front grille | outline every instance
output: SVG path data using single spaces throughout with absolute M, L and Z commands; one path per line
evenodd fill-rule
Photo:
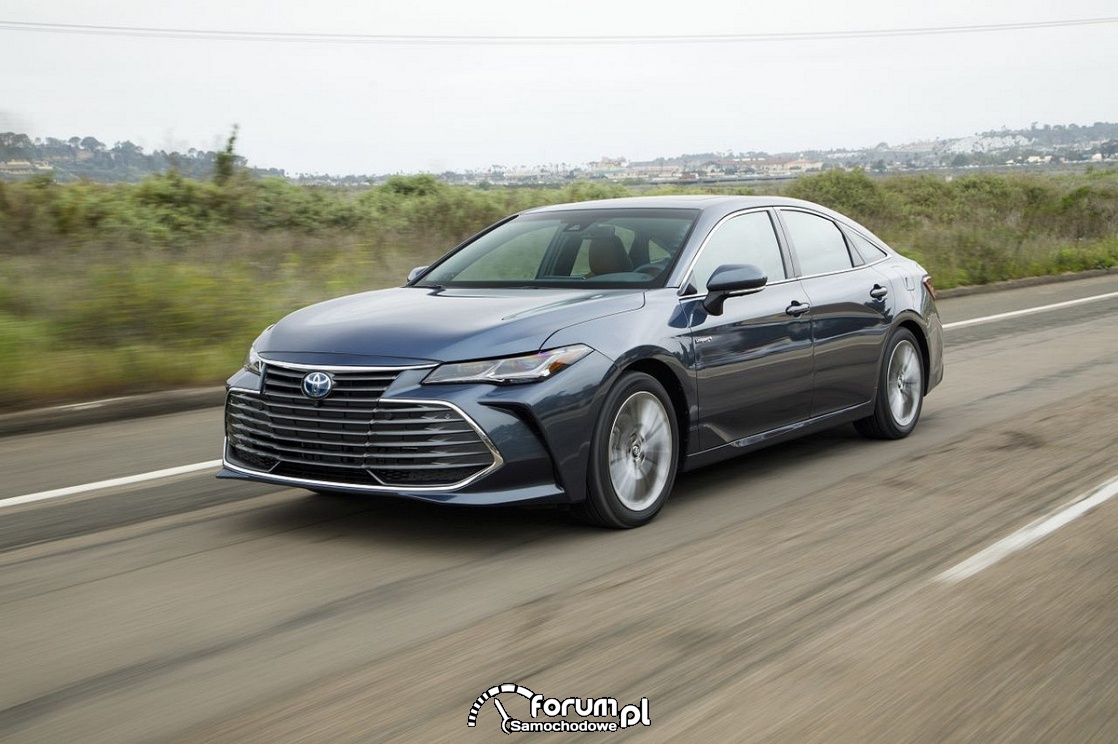
M 390 485 L 439 485 L 445 482 L 459 482 L 492 465 L 494 461 L 490 449 L 468 422 L 452 408 L 428 403 L 404 403 L 384 401 L 378 406 L 370 432 L 366 463 L 371 472 L 384 483 Z
M 300 387 L 306 371 L 267 365 L 261 395 L 232 389 L 226 403 L 226 429 L 231 457 L 244 467 L 274 475 L 356 486 L 442 487 L 457 484 L 493 466 L 496 461 L 490 446 L 467 419 L 449 405 L 429 402 L 381 401 L 381 395 L 395 379 L 396 371 L 360 371 L 328 370 L 335 386 L 327 398 L 316 400 L 306 397 Z

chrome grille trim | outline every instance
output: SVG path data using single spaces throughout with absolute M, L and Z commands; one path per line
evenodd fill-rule
M 405 368 L 351 368 L 281 365 L 265 362 L 261 391 L 230 388 L 226 403 L 226 445 L 223 461 L 226 468 L 249 476 L 261 475 L 272 481 L 304 486 L 390 492 L 447 491 L 465 487 L 500 468 L 504 461 L 488 436 L 461 408 L 449 402 L 418 399 L 381 399 L 382 394 Z M 335 381 L 335 391 L 327 398 L 316 401 L 301 394 L 291 395 L 292 388 L 299 389 L 306 369 L 327 372 Z
M 279 367 L 306 372 L 313 371 L 336 372 L 375 373 L 390 373 L 397 376 L 404 371 L 423 369 L 431 369 L 439 365 L 435 363 L 405 366 L 374 366 L 315 364 L 294 363 L 283 361 L 274 361 L 265 357 L 261 357 L 262 364 L 271 367 Z
M 375 406 L 387 388 L 398 377 L 399 371 L 357 371 L 333 369 L 323 369 L 334 381 L 335 389 L 329 397 L 328 409 L 333 410 L 340 403 L 353 403 Z M 322 410 L 327 401 L 310 399 L 302 393 L 302 380 L 306 371 L 264 363 L 262 389 L 264 396 L 285 400 L 290 408 L 317 411 Z

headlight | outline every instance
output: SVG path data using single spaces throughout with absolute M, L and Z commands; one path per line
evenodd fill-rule
M 467 383 L 518 384 L 535 382 L 549 378 L 588 355 L 593 349 L 584 345 L 574 345 L 523 356 L 446 364 L 439 366 L 423 380 L 423 384 Z
M 264 361 L 259 355 L 257 351 L 257 346 L 273 327 L 275 323 L 266 327 L 257 338 L 253 342 L 250 347 L 244 366 L 245 370 L 254 374 L 261 375 L 263 370 Z
M 263 361 L 256 350 L 255 345 L 250 347 L 244 367 L 245 370 L 251 373 L 259 375 L 262 374 Z

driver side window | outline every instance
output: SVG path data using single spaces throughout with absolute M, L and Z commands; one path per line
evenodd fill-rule
M 768 211 L 743 214 L 732 218 L 719 225 L 708 239 L 692 270 L 691 284 L 700 292 L 705 292 L 707 283 L 711 275 L 719 266 L 727 264 L 752 264 L 757 266 L 767 275 L 769 283 L 787 278 L 778 241 Z

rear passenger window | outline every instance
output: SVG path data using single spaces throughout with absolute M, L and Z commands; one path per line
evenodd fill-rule
M 806 212 L 782 210 L 781 215 L 788 232 L 793 248 L 798 259 L 803 277 L 807 276 L 851 269 L 853 265 L 844 237 L 838 227 L 828 219 Z

